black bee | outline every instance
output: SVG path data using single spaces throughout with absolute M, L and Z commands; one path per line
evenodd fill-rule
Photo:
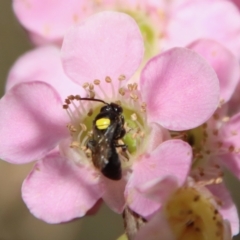
M 93 122 L 93 134 L 91 139 L 87 141 L 87 146 L 91 151 L 92 155 L 92 159 L 94 166 L 100 170 L 107 178 L 114 180 L 120 180 L 122 176 L 121 168 L 121 164 L 116 148 L 119 147 L 126 151 L 127 147 L 125 144 L 118 144 L 118 140 L 124 137 L 126 132 L 124 128 L 124 118 L 122 114 L 123 110 L 121 106 L 115 103 L 111 103 L 109 104 L 99 99 L 81 98 L 81 100 L 97 101 L 101 102 L 105 104 L 100 110 L 99 114 L 95 118 Z

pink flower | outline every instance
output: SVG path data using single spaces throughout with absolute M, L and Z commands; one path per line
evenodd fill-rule
M 137 240 L 148 239 L 152 240 L 159 239 L 171 240 L 178 239 L 205 239 L 206 235 L 210 239 L 221 239 L 228 240 L 233 238 L 231 237 L 239 232 L 239 222 L 236 208 L 233 203 L 230 196 L 222 184 L 213 186 L 209 189 L 200 183 L 196 183 L 191 179 L 189 178 L 185 185 L 179 188 L 175 177 L 168 178 L 161 180 L 146 184 L 139 189 L 141 193 L 146 195 L 153 201 L 157 202 L 162 201 L 163 204 L 160 210 L 152 217 L 148 223 L 140 229 L 135 239 Z
M 71 28 L 64 40 L 61 53 L 63 70 L 59 58 L 59 51 L 53 47 L 40 48 L 26 54 L 14 65 L 9 75 L 7 92 L 0 102 L 1 117 L 0 122 L 0 157 L 8 162 L 20 164 L 38 160 L 32 171 L 23 183 L 22 194 L 24 201 L 35 216 L 51 223 L 63 222 L 78 217 L 84 216 L 101 197 L 115 212 L 121 212 L 125 205 L 124 191 L 129 175 L 132 182 L 140 177 L 136 172 L 141 170 L 140 163 L 148 159 L 149 163 L 158 164 L 151 177 L 148 172 L 142 177 L 150 180 L 158 175 L 162 176 L 161 156 L 171 151 L 182 157 L 172 159 L 168 166 L 166 154 L 165 166 L 171 175 L 175 172 L 174 164 L 181 166 L 183 179 L 188 172 L 190 159 L 189 145 L 179 140 L 170 140 L 160 144 L 170 137 L 166 129 L 175 130 L 185 130 L 196 127 L 206 121 L 213 113 L 218 105 L 219 97 L 219 84 L 216 75 L 212 69 L 199 55 L 188 49 L 176 48 L 168 51 L 150 60 L 141 73 L 140 84 L 140 91 L 136 83 L 125 85 L 140 65 L 143 55 L 143 41 L 139 30 L 134 20 L 126 14 L 113 12 L 103 12 L 94 16 L 77 26 Z M 126 134 L 122 141 L 129 146 L 126 154 L 120 148 L 119 156 L 122 164 L 123 176 L 120 181 L 115 181 L 105 178 L 98 169 L 94 167 L 86 146 L 92 127 L 92 122 L 102 104 L 90 101 L 81 101 L 77 94 L 99 98 L 109 103 L 119 101 L 124 111 Z M 72 91 L 73 95 L 66 98 L 63 110 L 64 95 Z M 177 175 L 181 176 L 180 167 Z M 130 172 L 133 165 L 133 173 Z
M 193 165 L 194 171 L 194 178 L 198 180 L 203 179 L 207 181 L 222 178 L 223 172 L 223 167 L 227 167 L 238 177 L 240 177 L 239 157 L 240 149 L 238 131 L 239 127 L 239 113 L 232 116 L 230 116 L 228 112 L 231 107 L 231 99 L 238 83 L 240 77 L 239 64 L 237 59 L 228 49 L 216 42 L 211 40 L 205 40 L 201 39 L 192 43 L 188 47 L 197 52 L 205 58 L 214 69 L 218 77 L 220 84 L 220 101 L 219 108 L 209 120 L 201 126 L 196 129 L 192 129 L 187 133 L 189 142 L 193 146 L 194 150 L 195 161 Z
M 91 14 L 104 10 L 115 10 L 124 12 L 130 14 L 137 22 L 144 36 L 146 52 L 147 58 L 156 54 L 161 50 L 175 46 L 184 46 L 199 38 L 208 38 L 213 39 L 223 44 L 239 56 L 240 48 L 240 16 L 237 8 L 229 1 L 217 0 L 209 2 L 209 0 L 193 1 L 189 0 L 175 1 L 168 1 L 162 0 L 157 1 L 143 0 L 137 1 L 127 0 L 123 1 L 109 0 L 99 1 L 77 0 L 71 0 L 67 1 L 61 0 L 24 0 L 13 0 L 13 6 L 14 12 L 21 23 L 30 33 L 32 40 L 39 44 L 43 44 L 47 42 L 54 42 L 61 43 L 64 35 L 67 30 L 71 25 L 78 24 Z

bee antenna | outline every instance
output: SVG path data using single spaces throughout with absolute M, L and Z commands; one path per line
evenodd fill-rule
M 100 99 L 88 98 L 80 98 L 80 100 L 84 100 L 91 101 L 101 102 L 107 105 L 109 104 L 104 101 Z

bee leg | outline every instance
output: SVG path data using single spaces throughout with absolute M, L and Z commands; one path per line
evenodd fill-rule
M 121 147 L 123 151 L 126 151 L 128 147 L 126 146 L 128 145 L 122 144 L 114 144 L 115 149 L 117 147 Z
M 94 151 L 96 145 L 96 141 L 92 140 L 88 140 L 88 143 L 87 141 L 86 147 L 92 151 Z
M 126 130 L 123 128 L 122 128 L 118 135 L 114 138 L 117 140 L 123 138 L 126 133 Z

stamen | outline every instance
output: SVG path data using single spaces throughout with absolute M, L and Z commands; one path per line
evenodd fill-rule
M 112 83 L 112 79 L 108 76 L 106 76 L 105 80 L 106 82 L 111 84 L 112 96 L 112 97 L 115 96 L 115 92 L 114 87 Z
M 96 79 L 93 81 L 96 86 L 98 86 L 103 95 L 106 100 L 107 98 L 107 96 L 105 92 L 102 88 L 101 85 L 101 81 L 98 79 Z
M 126 95 L 125 94 L 125 89 L 123 88 L 119 88 L 119 94 L 122 96 Z
M 126 79 L 126 76 L 122 74 L 118 77 L 119 82 L 120 81 L 122 81 Z
M 123 74 L 121 74 L 118 78 L 119 82 L 118 89 L 120 89 L 122 85 L 122 83 L 126 78 L 127 77 Z

